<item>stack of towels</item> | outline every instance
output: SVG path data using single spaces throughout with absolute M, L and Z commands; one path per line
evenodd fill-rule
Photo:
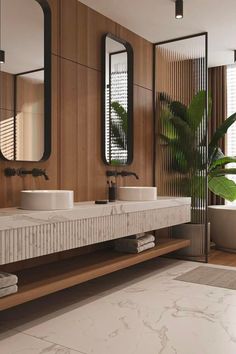
M 16 275 L 0 272 L 0 298 L 17 292 L 18 291 L 18 287 L 17 285 L 18 281 L 18 277 Z
M 139 253 L 152 248 L 155 247 L 155 238 L 152 234 L 148 233 L 147 234 L 143 233 L 139 234 L 124 238 L 116 240 L 115 243 L 115 250 L 120 252 L 131 253 Z

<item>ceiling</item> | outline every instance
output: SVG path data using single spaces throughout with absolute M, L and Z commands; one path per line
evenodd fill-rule
M 219 0 L 184 0 L 184 19 L 180 20 L 175 20 L 175 0 L 79 0 L 83 3 L 134 32 L 139 35 L 152 42 L 157 42 L 165 40 L 207 31 L 209 35 L 209 66 L 217 66 L 227 64 L 232 64 L 234 61 L 234 55 L 233 50 L 236 49 L 236 22 L 235 18 L 236 10 L 236 0 L 230 0 L 225 1 Z

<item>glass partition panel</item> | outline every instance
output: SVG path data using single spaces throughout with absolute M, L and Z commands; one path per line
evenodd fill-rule
M 208 152 L 207 139 L 208 130 L 207 113 L 208 109 L 207 78 L 207 33 L 160 43 L 155 46 L 156 69 L 155 75 L 156 99 L 156 143 L 155 180 L 158 190 L 158 195 L 191 197 L 191 224 L 174 227 L 171 231 L 171 237 L 184 238 L 190 238 L 191 246 L 180 252 L 181 256 L 195 257 L 205 260 L 207 253 L 207 235 L 208 231 L 207 222 L 207 160 Z

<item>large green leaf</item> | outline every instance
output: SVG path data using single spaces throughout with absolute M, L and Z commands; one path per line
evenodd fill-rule
M 176 136 L 176 132 L 174 127 L 172 123 L 171 122 L 171 118 L 173 115 L 169 109 L 170 108 L 166 108 L 162 109 L 160 120 L 162 129 L 164 135 L 171 139 L 174 139 Z
M 117 101 L 113 101 L 111 104 L 111 106 L 115 112 L 117 116 L 118 116 L 124 133 L 127 134 L 128 130 L 128 116 L 127 112 L 123 106 L 118 102 Z
M 169 144 L 168 145 L 172 143 L 173 140 L 171 139 L 167 136 L 163 134 L 159 134 L 159 139 L 160 137 L 161 143 Z
M 170 120 L 174 127 L 178 136 L 183 147 L 187 144 L 191 144 L 191 146 L 193 142 L 194 144 L 195 136 L 192 131 L 187 122 L 186 122 L 179 117 L 177 116 L 173 116 Z
M 236 120 L 236 113 L 234 113 L 224 121 L 222 125 L 217 129 L 212 138 L 210 143 L 209 144 L 209 151 L 211 155 L 216 148 L 218 144 L 220 139 L 223 138 L 229 128 Z
M 208 186 L 211 191 L 215 194 L 223 198 L 232 202 L 233 201 L 236 199 L 236 185 L 233 181 L 229 179 L 224 176 L 219 176 L 221 177 L 209 177 L 208 180 Z
M 188 122 L 188 118 L 187 107 L 185 105 L 178 101 L 173 101 L 172 103 L 171 101 L 170 107 L 169 105 L 170 110 L 174 116 L 176 116 L 183 120 L 183 121 Z
M 188 115 L 189 124 L 195 132 L 197 128 L 198 128 L 202 121 L 203 121 L 206 103 L 206 95 L 205 91 L 201 90 L 203 91 L 199 91 L 193 98 L 187 111 Z
M 182 145 L 180 144 L 178 139 L 171 139 L 166 136 L 163 134 L 159 134 L 160 139 L 163 144 L 167 146 L 165 147 L 170 150 L 172 154 L 172 159 L 169 160 L 168 169 L 169 172 L 178 172 L 182 174 L 184 174 L 188 172 L 189 168 L 189 164 L 187 160 L 187 155 L 183 149 Z
M 209 170 L 211 170 L 217 167 L 226 165 L 227 164 L 232 163 L 236 163 L 236 157 L 225 156 L 223 157 L 216 159 L 218 160 L 213 161 L 209 167 Z
M 236 168 L 217 168 L 213 170 L 209 173 L 209 176 L 215 177 L 218 176 L 231 175 L 236 174 Z
M 210 153 L 210 149 L 208 152 L 209 157 L 208 162 L 210 167 L 213 162 L 225 157 L 225 156 L 220 147 L 217 147 L 215 148 L 213 153 Z
M 176 150 L 173 150 L 173 157 L 170 162 L 170 172 L 177 172 L 183 175 L 184 174 L 188 173 L 189 169 L 189 165 L 185 155 L 184 155 L 183 151 L 174 149 Z
M 111 104 L 112 109 L 113 109 L 116 114 L 116 120 L 111 119 L 111 135 L 113 139 L 113 142 L 119 147 L 124 150 L 127 148 L 126 143 L 128 127 L 128 117 L 127 112 L 124 108 L 119 102 L 115 101 L 114 100 Z

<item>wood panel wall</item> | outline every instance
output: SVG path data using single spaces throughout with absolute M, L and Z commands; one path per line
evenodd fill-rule
M 110 32 L 130 42 L 134 51 L 134 162 L 125 169 L 136 172 L 140 178 L 138 182 L 131 176 L 123 180 L 119 180 L 119 184 L 152 186 L 153 134 L 152 88 L 152 44 L 118 24 L 89 8 L 76 0 L 48 0 L 51 6 L 53 19 L 52 74 L 52 126 L 52 153 L 50 159 L 45 162 L 35 163 L 5 162 L 0 160 L 0 207 L 18 206 L 19 200 L 19 192 L 23 189 L 73 189 L 75 193 L 75 200 L 80 201 L 106 198 L 106 178 L 105 173 L 108 167 L 103 164 L 101 157 L 101 38 L 104 33 Z M 3 172 L 5 167 L 24 167 L 30 169 L 34 167 L 46 168 L 51 180 L 46 181 L 42 178 L 33 178 L 29 176 L 22 179 L 18 177 L 6 178 Z

